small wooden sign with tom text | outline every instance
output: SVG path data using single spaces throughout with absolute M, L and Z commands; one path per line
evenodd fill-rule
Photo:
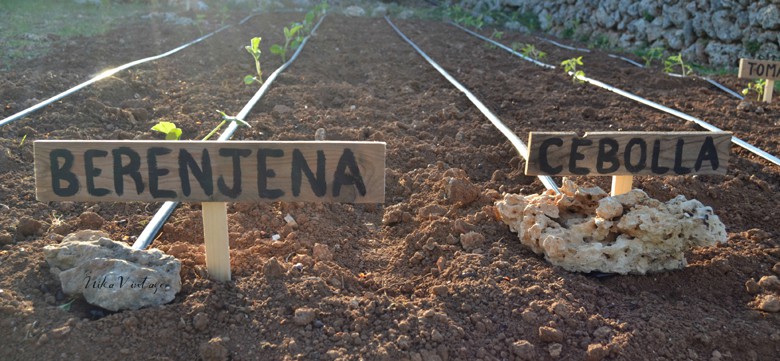
M 763 101 L 770 103 L 773 95 L 775 80 L 780 80 L 780 62 L 776 61 L 746 59 L 740 59 L 739 68 L 739 78 L 756 79 L 765 79 L 766 83 L 764 87 Z

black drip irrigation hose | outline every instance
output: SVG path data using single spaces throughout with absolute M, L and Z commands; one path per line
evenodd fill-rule
M 244 120 L 251 110 L 270 87 L 273 81 L 294 62 L 308 41 L 311 35 L 315 33 L 325 17 L 323 15 L 312 29 L 311 34 L 305 37 L 291 57 L 268 77 L 260 88 L 235 117 L 236 119 Z M 164 224 L 178 205 L 179 201 L 166 201 L 155 214 L 139 236 L 132 246 L 133 249 L 145 249 L 149 247 Z M 231 138 L 238 126 L 238 122 L 231 122 L 226 129 L 217 140 L 220 141 L 225 141 Z
M 519 137 L 515 134 L 494 114 L 472 93 L 464 86 L 456 80 L 438 64 L 423 51 L 403 33 L 400 30 L 386 15 L 385 18 L 386 22 L 397 32 L 399 36 L 411 46 L 432 66 L 445 78 L 454 86 L 468 97 L 468 98 L 513 145 L 521 156 L 527 160 L 528 149 Z M 558 186 L 550 176 L 537 176 L 546 188 L 554 191 L 560 193 Z
M 577 76 L 577 79 L 599 87 L 664 112 L 685 120 L 693 122 L 710 131 L 719 132 L 723 130 L 700 119 L 651 101 L 607 84 L 584 76 Z M 732 135 L 731 142 L 741 147 L 776 165 L 780 166 L 780 158 L 760 149 Z M 453 25 L 469 33 L 504 49 L 515 55 L 520 57 L 525 60 L 533 60 L 526 57 L 501 44 L 494 40 L 480 35 L 457 24 L 451 23 Z M 547 68 L 554 69 L 555 67 L 551 65 L 543 63 L 540 65 L 538 61 L 533 61 L 533 63 Z
M 234 25 L 224 25 L 218 29 L 173 49 L 161 54 L 133 61 L 125 64 L 118 67 L 106 70 L 86 81 L 45 100 L 24 110 L 16 113 L 0 121 L 0 127 L 11 122 L 22 118 L 50 104 L 82 89 L 96 82 L 114 75 L 119 72 L 143 63 L 160 59 L 178 52 L 190 46 L 198 43 Z M 240 25 L 258 14 L 252 14 L 247 16 L 238 23 Z

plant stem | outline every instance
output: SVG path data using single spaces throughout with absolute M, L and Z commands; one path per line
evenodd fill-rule
M 203 138 L 204 141 L 207 140 L 217 132 L 227 121 L 228 120 L 223 120 L 219 125 L 215 127 L 212 131 Z

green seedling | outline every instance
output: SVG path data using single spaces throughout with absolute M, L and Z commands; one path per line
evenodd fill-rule
M 746 96 L 748 95 L 750 91 L 754 91 L 757 95 L 757 101 L 761 101 L 763 97 L 764 91 L 766 84 L 766 79 L 758 79 L 753 82 L 748 83 L 748 87 L 742 90 L 742 94 Z
M 287 62 L 287 51 L 292 47 L 293 49 L 298 47 L 303 38 L 295 35 L 303 28 L 302 24 L 294 23 L 289 26 L 290 27 L 285 27 L 284 30 L 285 42 L 284 46 L 277 44 L 273 44 L 270 49 L 271 52 L 280 56 L 281 56 L 283 62 Z
M 72 298 L 67 302 L 57 307 L 66 312 L 69 312 L 73 303 L 75 300 L 75 298 Z
M 253 58 L 255 63 L 256 71 L 257 75 L 246 75 L 244 78 L 244 83 L 248 85 L 256 82 L 263 83 L 261 66 L 259 60 L 261 53 L 259 46 L 261 39 L 260 37 L 255 37 L 251 39 L 249 46 L 245 46 L 245 49 L 251 54 Z
M 183 131 L 172 122 L 160 121 L 151 128 L 151 130 L 156 131 L 162 133 L 166 135 L 165 139 L 168 140 L 179 140 L 179 139 Z
M 166 134 L 166 140 L 179 140 L 182 130 L 176 127 L 175 123 L 162 121 L 151 128 L 154 130 Z M 240 126 L 252 127 L 247 122 L 236 117 L 230 116 L 220 110 L 216 110 L 222 117 L 222 121 L 205 136 L 202 140 L 208 140 L 222 128 L 226 123 L 235 122 Z
M 645 67 L 649 67 L 651 64 L 653 60 L 659 60 L 662 58 L 663 52 L 663 48 L 658 47 L 654 47 L 645 51 L 641 56 L 641 57 L 645 62 Z
M 687 76 L 692 73 L 692 69 L 690 65 L 684 63 L 681 54 L 677 54 L 679 55 L 669 56 L 664 62 L 664 71 L 668 73 L 673 72 L 673 67 L 679 66 L 681 71 L 681 76 Z
M 496 30 L 495 29 L 491 36 L 492 40 L 493 39 L 499 40 L 503 38 L 504 32 Z
M 25 142 L 26 138 L 27 138 L 28 134 L 25 134 L 22 138 L 19 144 L 20 149 L 21 148 Z
M 303 26 L 303 32 L 307 34 L 310 34 L 314 24 L 314 21 L 316 17 L 315 10 L 310 10 L 312 11 L 307 12 L 305 16 L 302 24 Z
M 536 47 L 532 44 L 527 44 L 522 48 L 521 52 L 525 57 L 532 58 L 536 60 L 542 59 L 542 58 L 546 57 L 546 53 L 535 48 Z
M 219 110 L 216 111 L 222 116 L 222 122 L 217 125 L 214 129 L 203 138 L 204 141 L 210 139 L 221 127 L 230 122 L 235 122 L 242 126 L 251 127 L 247 122 L 243 120 L 236 117 L 230 116 L 223 112 Z
M 566 74 L 572 76 L 572 82 L 585 82 L 579 78 L 586 76 L 583 70 L 578 70 L 578 66 L 582 66 L 583 64 L 581 55 L 580 57 L 573 58 L 562 61 L 561 64 Z

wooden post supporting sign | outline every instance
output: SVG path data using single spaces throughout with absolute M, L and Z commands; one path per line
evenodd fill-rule
M 321 141 L 259 142 L 241 141 L 219 142 L 181 141 L 35 141 L 34 147 L 36 186 L 36 198 L 41 201 L 169 201 L 202 202 L 207 267 L 211 278 L 222 282 L 231 279 L 230 269 L 226 202 L 259 202 L 282 201 L 361 203 L 380 203 L 384 202 L 385 142 L 339 142 Z
M 755 60 L 749 59 L 740 59 L 739 70 L 739 78 L 756 79 L 765 79 L 766 81 L 764 88 L 763 101 L 770 104 L 772 100 L 775 80 L 780 80 L 780 62 L 776 61 Z
M 567 175 L 592 176 L 613 176 L 612 195 L 622 194 L 631 190 L 633 175 L 658 175 L 725 174 L 727 169 L 731 137 L 729 132 L 599 132 L 587 133 L 581 137 L 575 133 L 563 132 L 531 132 L 529 139 L 529 153 L 527 159 L 525 173 L 529 175 L 538 175 L 561 176 Z

